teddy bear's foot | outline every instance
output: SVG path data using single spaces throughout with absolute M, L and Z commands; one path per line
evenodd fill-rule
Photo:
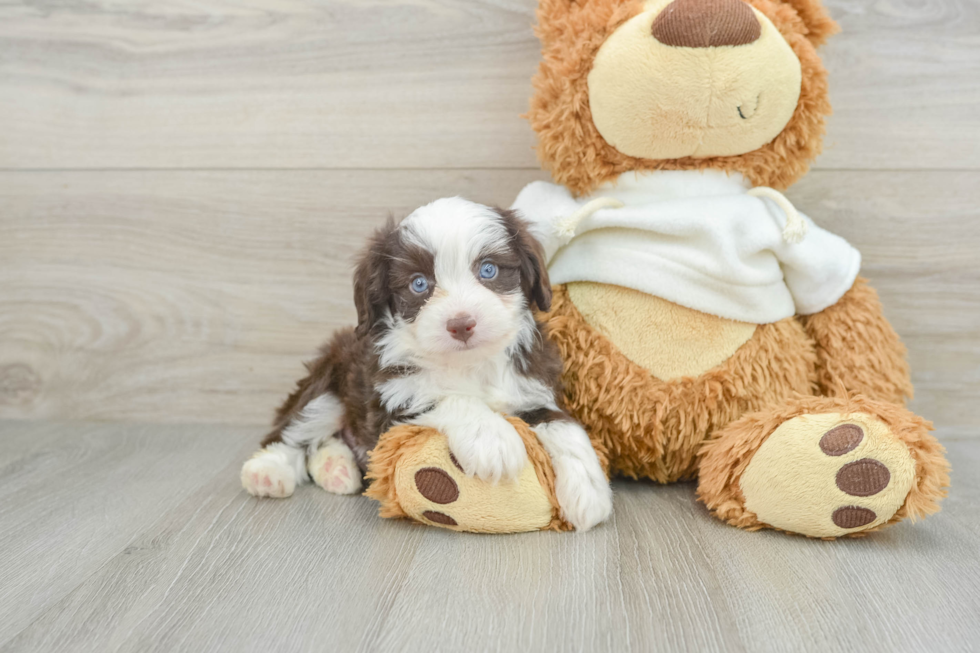
M 554 486 L 554 475 L 543 448 L 525 424 L 511 420 L 527 447 L 529 460 L 516 479 L 492 484 L 468 475 L 451 452 L 446 438 L 435 429 L 413 425 L 399 426 L 384 434 L 371 454 L 367 477 L 373 481 L 365 494 L 381 503 L 381 517 L 407 517 L 424 524 L 461 531 L 491 533 L 510 533 L 547 529 L 566 530 L 571 527 L 560 518 Z
M 887 522 L 902 506 L 911 490 L 915 475 L 915 464 L 908 447 L 892 434 L 888 426 L 868 414 L 831 414 L 800 415 L 780 425 L 754 455 L 740 480 L 746 510 L 753 512 L 758 520 L 780 529 L 816 536 L 835 536 L 869 529 Z
M 773 411 L 750 414 L 721 430 L 717 438 L 705 446 L 701 465 L 699 495 L 713 513 L 735 525 L 749 529 L 769 527 L 814 537 L 831 538 L 874 530 L 907 516 L 913 518 L 935 512 L 948 484 L 948 465 L 928 423 L 900 406 L 858 398 L 842 399 L 803 397 Z

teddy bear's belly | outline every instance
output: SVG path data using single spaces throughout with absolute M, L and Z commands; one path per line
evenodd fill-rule
M 700 317 L 700 322 L 691 319 L 691 311 L 676 311 L 657 300 L 632 303 L 632 311 L 649 311 L 651 315 L 685 315 L 689 329 L 713 323 L 712 346 L 698 339 L 696 348 L 677 335 L 662 348 L 668 352 L 659 358 L 649 356 L 649 351 L 638 345 L 663 375 L 677 374 L 681 367 L 670 370 L 663 364 L 671 355 L 669 348 L 686 349 L 687 355 L 695 357 L 702 372 L 665 378 L 626 355 L 623 350 L 638 343 L 640 334 L 652 339 L 658 327 L 659 319 L 647 317 L 628 329 L 623 296 L 608 286 L 583 301 L 583 293 L 571 284 L 555 287 L 552 309 L 547 317 L 550 338 L 557 344 L 563 359 L 564 405 L 586 428 L 598 452 L 609 461 L 612 473 L 667 482 L 696 477 L 701 446 L 718 430 L 746 414 L 764 409 L 796 394 L 811 394 L 816 381 L 817 353 L 801 322 L 792 317 L 769 324 L 750 326 Z M 609 308 L 616 305 L 619 315 L 605 319 L 606 333 L 588 321 L 572 298 L 576 295 L 584 308 L 603 306 L 597 314 L 615 316 Z M 704 356 L 701 348 L 711 349 L 711 356 Z M 597 299 L 605 294 L 605 305 Z M 696 369 L 690 362 L 687 371 Z
M 753 336 L 757 327 L 753 324 L 730 320 L 684 307 L 669 301 L 628 288 L 591 282 L 567 283 L 568 295 L 587 323 L 614 343 L 625 356 L 662 380 L 699 375 L 722 364 Z

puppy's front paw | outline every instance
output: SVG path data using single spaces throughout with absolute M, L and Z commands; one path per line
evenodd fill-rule
M 575 527 L 576 531 L 585 531 L 606 520 L 612 513 L 612 492 L 608 482 L 598 465 L 592 461 L 584 461 L 572 455 L 563 455 L 552 459 L 555 475 L 555 493 L 564 518 Z
M 527 462 L 527 453 L 522 439 L 513 427 L 502 416 L 494 415 L 491 419 L 462 423 L 447 432 L 450 448 L 465 473 L 494 484 L 501 480 L 511 480 L 517 478 Z
M 292 495 L 294 491 L 296 482 L 296 473 L 282 454 L 273 451 L 263 450 L 245 463 L 241 471 L 241 481 L 244 488 L 252 495 L 258 497 L 284 498 Z

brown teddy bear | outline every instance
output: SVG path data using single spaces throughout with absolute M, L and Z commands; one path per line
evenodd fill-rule
M 515 203 L 546 248 L 555 295 L 547 325 L 563 356 L 566 407 L 585 425 L 609 473 L 664 482 L 698 478 L 698 496 L 715 516 L 744 529 L 774 528 L 815 537 L 856 535 L 935 512 L 948 484 L 948 464 L 928 422 L 903 407 L 912 390 L 903 345 L 884 317 L 876 292 L 858 274 L 861 256 L 846 241 L 816 226 L 779 192 L 801 177 L 820 150 L 828 104 L 826 74 L 815 48 L 838 28 L 817 0 L 540 0 L 538 17 L 543 56 L 528 117 L 539 138 L 538 156 L 559 185 L 537 182 L 524 189 Z M 549 489 L 550 464 L 529 435 L 529 468 L 516 486 L 488 487 L 454 469 L 443 437 L 411 426 L 377 447 L 370 472 L 376 480 L 369 493 L 382 502 L 382 513 L 465 530 L 502 531 L 565 527 Z

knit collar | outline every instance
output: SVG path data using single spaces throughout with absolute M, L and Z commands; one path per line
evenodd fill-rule
M 571 215 L 555 220 L 554 229 L 564 245 L 571 241 L 582 222 L 598 211 L 655 204 L 668 201 L 685 200 L 701 200 L 707 198 L 748 195 L 772 200 L 787 217 L 782 236 L 787 243 L 800 243 L 806 235 L 807 225 L 790 201 L 777 190 L 767 187 L 754 187 L 739 173 L 730 173 L 714 170 L 690 170 L 684 171 L 629 172 L 621 175 L 615 182 L 603 184 L 589 197 L 581 198 L 579 208 Z

